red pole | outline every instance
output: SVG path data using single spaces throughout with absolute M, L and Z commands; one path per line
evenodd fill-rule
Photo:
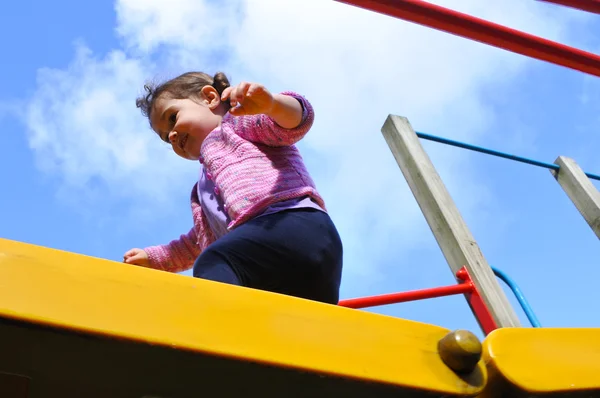
M 412 22 L 452 34 L 534 58 L 600 77 L 600 56 L 516 30 L 459 12 L 419 0 L 335 0 L 340 2 Z
M 539 0 L 544 2 L 552 3 L 580 10 L 589 12 L 591 13 L 600 14 L 600 0 Z
M 466 295 L 467 300 L 480 326 L 486 335 L 490 333 L 498 327 L 491 312 L 489 310 L 476 287 L 472 282 L 471 277 L 465 266 L 456 273 L 457 278 L 463 281 L 463 282 L 472 286 L 472 291 Z
M 472 292 L 473 286 L 471 282 L 468 282 L 455 285 L 433 288 L 396 293 L 358 298 L 342 300 L 337 304 L 340 306 L 357 309 L 358 308 L 364 308 L 417 300 L 453 295 L 464 294 Z

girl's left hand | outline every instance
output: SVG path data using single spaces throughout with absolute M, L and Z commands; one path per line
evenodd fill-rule
M 236 86 L 229 87 L 224 90 L 221 96 L 222 101 L 229 98 L 231 108 L 229 112 L 233 115 L 239 116 L 240 115 L 267 114 L 273 109 L 275 102 L 273 95 L 262 85 L 255 83 L 242 82 Z

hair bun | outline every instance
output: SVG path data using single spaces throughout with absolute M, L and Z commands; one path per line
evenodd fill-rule
M 213 79 L 213 82 L 212 86 L 216 89 L 219 94 L 223 94 L 222 93 L 226 88 L 230 86 L 230 84 L 228 79 L 226 75 L 222 72 L 218 72 L 214 75 Z

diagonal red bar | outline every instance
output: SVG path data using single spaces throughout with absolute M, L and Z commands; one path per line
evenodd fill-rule
M 588 12 L 598 14 L 600 14 L 600 0 L 538 0 L 541 1 L 561 5 Z
M 473 287 L 472 291 L 465 296 L 480 326 L 486 335 L 490 333 L 498 327 L 491 312 L 484 302 L 478 290 L 473 283 L 471 277 L 467 271 L 466 267 L 462 267 L 456 274 L 457 278 L 463 281 L 463 284 L 467 284 Z
M 473 285 L 470 283 L 462 283 L 455 285 L 424 289 L 397 293 L 342 300 L 337 304 L 340 306 L 357 309 L 391 304 L 403 302 L 420 300 L 424 299 L 469 293 L 473 291 Z
M 506 50 L 600 77 L 600 56 L 504 26 L 420 0 L 336 0 L 336 1 L 412 22 Z

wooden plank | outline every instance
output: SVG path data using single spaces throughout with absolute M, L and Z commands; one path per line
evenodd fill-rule
M 454 275 L 465 265 L 484 301 L 490 311 L 498 327 L 520 327 L 519 320 L 473 237 L 430 159 L 421 145 L 419 138 L 406 118 L 394 115 L 389 115 L 382 128 L 383 135 L 426 219 Z
M 453 372 L 438 354 L 438 342 L 450 331 L 438 326 L 351 309 L 258 290 L 240 287 L 7 240 L 0 240 L 0 372 L 33 375 L 31 388 L 37 391 L 44 388 L 86 389 L 86 393 L 56 394 L 61 397 L 96 397 L 87 391 L 96 388 L 105 397 L 139 397 L 138 388 L 153 386 L 170 398 L 198 396 L 198 390 L 185 395 L 174 394 L 184 378 L 196 383 L 200 389 L 210 381 L 214 391 L 204 395 L 224 397 L 249 395 L 265 397 L 334 396 L 355 397 L 390 396 L 475 396 L 482 390 L 486 380 L 485 366 L 481 360 L 469 377 Z M 128 368 L 139 369 L 141 362 L 149 364 L 145 371 L 132 376 Z M 251 373 L 253 390 L 248 393 L 238 391 L 240 386 L 249 388 Z M 181 371 L 182 367 L 197 370 L 196 377 Z M 224 386 L 223 380 L 240 381 L 230 386 Z M 170 355 L 171 351 L 186 353 L 185 357 Z M 117 363 L 127 363 L 126 368 L 116 367 Z M 286 384 L 290 390 L 274 388 Z M 231 393 L 216 392 L 220 387 Z M 108 387 L 124 389 L 106 391 Z M 40 394 L 31 397 L 56 396 Z
M 563 156 L 559 156 L 554 163 L 561 167 L 558 172 L 555 170 L 550 170 L 553 175 L 598 238 L 600 238 L 600 194 L 596 188 L 584 172 L 573 159 Z

